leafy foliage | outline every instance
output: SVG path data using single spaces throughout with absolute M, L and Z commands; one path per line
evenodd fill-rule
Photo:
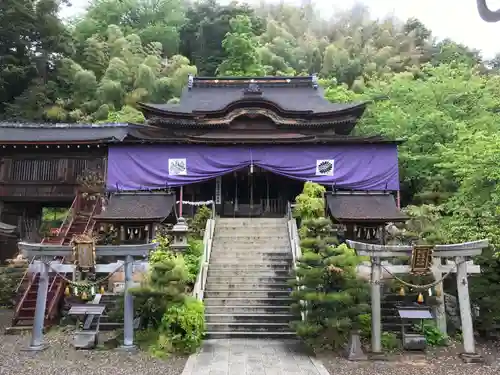
M 298 202 L 297 212 L 304 212 L 305 216 L 300 229 L 302 256 L 297 263 L 296 277 L 299 279 L 291 281 L 297 288 L 292 294 L 296 301 L 293 309 L 305 315 L 305 320 L 294 321 L 292 325 L 300 336 L 312 347 L 330 348 L 339 349 L 346 343 L 350 331 L 361 326 L 360 316 L 369 309 L 367 302 L 369 297 L 367 285 L 363 280 L 359 280 L 356 275 L 356 268 L 360 261 L 353 250 L 344 245 L 339 246 L 329 219 L 322 217 L 325 209 L 313 211 L 300 207 Z M 316 200 L 321 191 L 316 184 L 308 183 L 304 189 L 301 202 L 308 204 L 306 197 Z
M 218 69 L 220 75 L 225 76 L 262 76 L 265 74 L 262 66 L 260 65 L 259 56 L 257 52 L 257 43 L 255 35 L 253 33 L 251 21 L 249 16 L 239 15 L 230 21 L 230 32 L 227 33 L 224 40 L 222 41 L 222 45 L 227 55 L 226 59 L 222 61 Z
M 164 315 L 161 323 L 160 332 L 169 338 L 172 346 L 176 351 L 184 353 L 192 353 L 201 345 L 205 331 L 204 308 L 202 301 L 190 297 L 182 304 L 174 304 L 170 306 Z
M 301 219 L 305 219 L 318 218 L 323 216 L 325 209 L 324 202 L 324 198 L 325 188 L 321 185 L 310 182 L 306 182 L 304 185 L 303 192 L 296 197 L 296 205 L 294 208 L 294 216 Z
M 163 238 L 158 240 L 160 244 L 157 250 L 151 254 L 149 259 L 151 270 L 148 278 L 140 287 L 130 290 L 135 297 L 136 315 L 141 317 L 142 328 L 146 330 L 137 337 L 140 343 L 156 356 L 165 356 L 172 352 L 190 353 L 196 350 L 201 343 L 205 331 L 203 303 L 186 295 L 187 285 L 194 282 L 198 269 L 200 256 L 196 255 L 200 247 L 196 245 L 190 245 L 191 252 L 186 253 L 184 258 L 181 254 L 175 254 L 168 249 L 168 240 Z M 188 263 L 185 259 L 189 259 Z
M 198 239 L 202 239 L 203 237 L 207 222 L 212 216 L 212 210 L 205 206 L 201 206 L 196 213 L 193 218 L 189 226 L 192 234 Z
M 448 341 L 448 337 L 441 332 L 438 328 L 434 322 L 425 322 L 423 326 L 422 325 L 418 325 L 414 327 L 415 331 L 421 333 L 425 336 L 427 344 L 431 346 L 446 346 Z
M 131 293 L 135 296 L 136 315 L 141 316 L 142 324 L 143 327 L 156 329 L 159 327 L 164 315 L 168 308 L 172 303 L 176 303 L 183 302 L 185 297 L 184 293 L 188 277 L 188 272 L 184 260 L 182 256 L 169 253 L 163 250 L 158 250 L 150 257 L 150 264 L 151 270 L 148 278 L 141 287 L 132 289 Z

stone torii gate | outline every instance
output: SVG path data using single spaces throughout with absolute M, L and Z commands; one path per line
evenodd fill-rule
M 443 273 L 456 272 L 457 286 L 462 326 L 462 331 L 464 352 L 460 355 L 465 362 L 476 362 L 482 360 L 481 356 L 476 353 L 468 283 L 467 276 L 469 272 L 477 273 L 477 266 L 466 261 L 466 257 L 481 255 L 483 249 L 489 246 L 488 240 L 483 240 L 457 244 L 428 246 L 392 245 L 382 245 L 365 243 L 347 240 L 347 244 L 356 251 L 359 256 L 369 256 L 371 263 L 371 279 L 372 337 L 372 352 L 376 354 L 382 352 L 381 339 L 381 285 L 383 270 L 393 274 L 402 273 L 409 273 L 417 268 L 421 272 L 433 273 L 437 282 L 441 279 Z M 405 257 L 411 256 L 412 266 L 402 266 L 386 265 L 381 262 L 383 258 Z M 444 292 L 439 299 L 440 306 L 438 308 L 437 321 L 441 330 L 446 330 L 446 319 L 444 315 Z M 441 258 L 452 258 L 454 262 L 449 262 L 445 265 L 441 264 Z M 442 281 L 440 286 L 442 291 Z
M 34 263 L 33 271 L 41 273 L 38 287 L 35 311 L 35 316 L 30 344 L 26 351 L 40 351 L 46 348 L 43 338 L 43 332 L 47 295 L 49 284 L 49 270 L 60 273 L 74 273 L 80 268 L 93 268 L 95 273 L 112 273 L 123 267 L 125 276 L 124 321 L 124 341 L 120 349 L 125 350 L 135 350 L 133 321 L 134 317 L 133 297 L 129 290 L 133 283 L 132 279 L 134 258 L 144 260 L 157 245 L 153 243 L 133 245 L 116 245 L 94 246 L 90 243 L 86 243 L 84 247 L 79 250 L 72 246 L 20 242 L 18 246 L 23 256 L 40 260 Z M 125 263 L 103 264 L 95 264 L 95 258 L 100 256 L 125 257 Z M 68 259 L 75 258 L 75 264 L 64 264 L 52 261 L 56 257 L 64 257 Z

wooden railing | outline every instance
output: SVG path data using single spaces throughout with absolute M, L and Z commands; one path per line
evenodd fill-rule
M 85 228 L 84 233 L 92 233 L 94 228 L 95 224 L 94 216 L 100 213 L 102 209 L 102 200 L 101 196 L 97 196 L 96 200 L 91 213 L 88 220 Z
M 66 215 L 57 231 L 57 236 L 55 237 L 60 237 L 61 239 L 60 243 L 61 245 L 64 241 L 65 235 L 61 236 L 63 229 L 66 234 L 74 219 L 77 202 L 78 197 L 75 197 Z M 42 240 L 42 243 L 45 243 L 48 238 L 44 237 Z
M 16 289 L 16 295 L 21 289 L 22 285 L 26 283 L 26 277 L 31 277 L 26 288 L 23 293 L 22 297 L 18 300 L 14 314 L 13 321 L 14 325 L 17 321 L 22 307 L 37 277 L 37 272 L 30 273 L 30 267 L 34 264 L 35 258 L 32 258 L 23 276 Z M 60 239 L 59 244 L 63 244 L 69 230 L 74 220 L 75 212 L 78 200 L 78 195 L 73 200 L 72 204 L 58 230 L 57 237 Z M 56 303 L 59 299 L 58 295 L 63 292 L 61 290 L 65 286 L 63 282 L 56 284 L 58 285 L 52 300 L 47 311 L 47 316 L 51 316 L 54 308 L 57 308 Z M 55 286 L 58 278 L 56 274 L 49 287 L 49 292 L 51 292 Z M 42 243 L 46 242 L 47 238 L 45 237 L 42 241 Z M 62 258 L 60 262 L 64 262 L 64 258 Z

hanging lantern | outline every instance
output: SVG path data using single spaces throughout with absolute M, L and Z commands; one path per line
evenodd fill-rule
M 81 299 L 83 300 L 87 300 L 88 298 L 87 294 L 84 290 L 81 295 Z
M 399 292 L 399 296 L 405 296 L 405 290 L 404 286 L 401 286 Z
M 70 294 L 70 290 L 69 286 L 66 286 L 65 291 L 65 296 L 69 296 Z
M 78 296 L 78 288 L 75 286 L 73 290 L 75 296 Z
M 104 294 L 105 292 L 104 288 L 101 284 L 99 291 L 100 294 Z
M 422 294 L 423 293 L 419 293 L 417 300 L 417 302 L 421 304 L 422 303 L 424 302 L 424 298 Z
M 435 289 L 435 293 L 436 297 L 441 297 L 442 293 L 442 291 L 440 287 L 436 287 Z

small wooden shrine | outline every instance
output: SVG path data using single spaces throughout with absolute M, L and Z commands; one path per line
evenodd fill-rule
M 96 224 L 95 229 L 104 244 L 141 244 L 150 243 L 154 238 L 159 225 L 163 223 L 171 214 L 173 210 L 175 202 L 175 195 L 165 192 L 150 192 L 141 191 L 137 192 L 119 192 L 111 194 L 109 200 L 102 213 L 94 217 Z

